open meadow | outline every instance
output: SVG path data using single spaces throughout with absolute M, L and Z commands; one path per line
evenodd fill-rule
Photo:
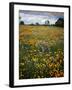
M 25 79 L 42 78 L 48 78 L 59 77 L 63 77 L 64 75 L 64 28 L 62 27 L 50 26 L 46 26 L 38 25 L 36 26 L 32 25 L 34 26 L 30 25 L 32 26 L 26 25 L 19 25 L 19 79 Z

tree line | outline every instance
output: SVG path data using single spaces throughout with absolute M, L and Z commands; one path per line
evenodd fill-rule
M 56 24 L 50 24 L 50 21 L 48 20 L 46 20 L 44 24 L 39 24 L 41 23 L 37 22 L 34 24 L 35 23 L 28 24 L 31 25 L 40 25 L 49 26 L 53 26 L 64 27 L 64 19 L 63 18 L 59 18 L 55 23 Z M 24 21 L 20 21 L 19 25 L 20 24 L 21 25 L 25 25 Z

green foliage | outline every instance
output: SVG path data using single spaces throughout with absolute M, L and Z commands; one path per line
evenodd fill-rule
M 59 18 L 55 24 L 55 25 L 60 27 L 64 27 L 64 19 L 63 18 Z
M 20 21 L 20 25 L 24 25 L 24 22 L 22 21 Z

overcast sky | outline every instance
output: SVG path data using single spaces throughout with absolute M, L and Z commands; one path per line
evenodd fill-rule
M 49 20 L 50 22 L 50 24 L 55 24 L 55 23 L 58 19 L 59 18 L 64 18 L 64 13 L 62 12 L 52 12 L 38 11 L 28 11 L 20 10 L 19 13 L 19 17 L 21 17 L 20 21 L 24 21 L 25 24 L 29 24 L 34 23 L 34 25 L 37 21 L 39 24 L 44 24 L 46 20 Z

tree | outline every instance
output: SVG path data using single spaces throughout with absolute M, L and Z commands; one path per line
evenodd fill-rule
M 32 22 L 30 25 L 34 25 Z
M 24 21 L 20 21 L 20 25 L 24 25 Z
M 20 15 L 19 17 L 19 21 L 21 19 Z
M 64 19 L 62 18 L 60 18 L 56 21 L 55 26 L 64 27 Z
M 38 21 L 37 23 L 36 21 L 36 25 L 39 25 Z
M 45 23 L 45 25 L 49 25 L 50 21 L 49 23 L 49 20 L 46 20 Z

